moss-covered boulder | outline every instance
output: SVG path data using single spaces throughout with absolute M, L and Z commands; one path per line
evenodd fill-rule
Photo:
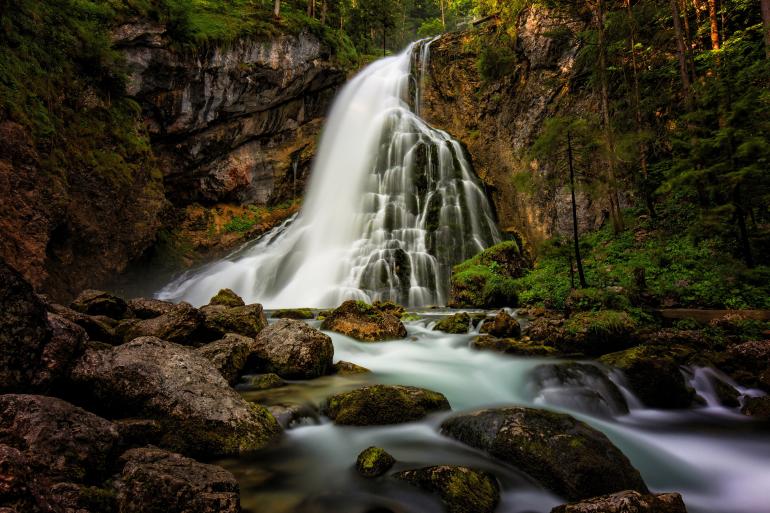
M 406 309 L 402 306 L 398 304 L 391 301 L 375 301 L 372 305 L 374 308 L 384 313 L 387 313 L 399 318 L 403 317 L 406 313 Z
M 247 402 L 233 390 L 211 362 L 190 348 L 151 337 L 143 337 L 107 350 L 88 350 L 78 361 L 71 374 L 73 395 L 91 410 L 110 418 L 145 418 L 158 420 L 164 430 L 160 444 L 165 448 L 193 455 L 212 456 L 236 454 L 262 448 L 273 442 L 281 433 L 276 421 L 263 407 Z
M 556 356 L 561 353 L 553 347 L 537 343 L 528 339 L 522 340 L 511 338 L 498 338 L 488 335 L 482 335 L 474 338 L 471 342 L 471 348 L 479 350 L 484 350 L 493 351 L 505 354 L 519 356 Z
M 614 513 L 687 513 L 684 503 L 680 494 L 676 493 L 650 494 L 644 494 L 631 490 L 606 495 L 559 506 L 552 509 L 550 513 L 597 513 L 601 512 Z
M 115 319 L 121 319 L 126 313 L 128 308 L 126 302 L 122 299 L 114 295 L 104 291 L 94 290 L 83 290 L 71 304 L 71 308 L 81 313 L 89 315 L 103 315 Z
M 565 301 L 565 310 L 571 313 L 606 310 L 617 310 L 622 311 L 628 309 L 631 305 L 627 292 L 622 287 L 607 287 L 603 288 L 592 288 L 574 289 L 570 291 Z
M 624 490 L 634 490 L 647 493 L 647 488 L 639 473 L 620 450 L 615 447 L 605 435 L 568 415 L 529 408 L 512 407 L 508 408 L 484 409 L 458 414 L 444 421 L 441 426 L 442 433 L 483 451 L 498 459 L 522 470 L 556 493 L 570 500 L 578 500 Z
M 313 319 L 315 316 L 312 309 L 306 308 L 296 308 L 294 309 L 283 309 L 277 310 L 272 313 L 272 318 L 283 319 L 306 320 Z
M 601 356 L 600 361 L 604 364 L 618 369 L 622 371 L 632 391 L 645 405 L 655 408 L 669 409 L 686 408 L 690 406 L 696 393 L 689 385 L 682 374 L 680 366 L 686 363 L 695 351 L 687 346 L 653 346 L 643 345 L 634 348 Z
M 606 310 L 595 312 L 583 312 L 575 314 L 564 322 L 562 336 L 556 340 L 556 347 L 565 352 L 577 352 L 593 356 L 605 354 L 635 345 L 635 331 L 638 326 L 636 321 L 625 312 Z
M 382 311 L 364 302 L 350 300 L 344 302 L 341 306 L 326 314 L 320 329 L 334 331 L 361 341 L 370 342 L 405 338 L 408 332 L 398 317 Z
M 252 357 L 252 365 L 261 372 L 271 372 L 288 379 L 311 379 L 330 373 L 332 369 L 334 349 L 331 339 L 325 334 L 301 321 L 289 319 L 282 319 L 259 332 L 254 342 L 254 351 Z
M 221 290 L 209 300 L 209 305 L 218 305 L 228 307 L 234 307 L 245 306 L 243 299 L 230 289 L 226 288 Z
M 333 365 L 333 370 L 335 374 L 342 376 L 347 376 L 364 374 L 372 372 L 370 370 L 364 367 L 350 362 L 344 361 L 339 361 Z
M 418 420 L 431 413 L 450 409 L 449 403 L 443 394 L 425 389 L 415 387 L 395 385 L 373 385 L 334 395 L 328 399 L 324 409 L 326 415 L 338 424 L 363 426 L 370 425 L 380 425 L 404 423 Z
M 378 447 L 369 447 L 360 453 L 357 458 L 356 465 L 356 469 L 358 473 L 365 477 L 378 477 L 386 473 L 395 463 L 395 459 L 383 449 Z
M 521 336 L 521 328 L 517 320 L 512 316 L 503 310 L 500 310 L 492 320 L 486 320 L 480 329 L 481 333 L 489 334 L 495 337 L 506 338 L 517 338 Z
M 440 320 L 436 323 L 433 329 L 435 331 L 440 331 L 452 334 L 463 334 L 468 333 L 471 323 L 471 319 L 468 313 L 463 312 L 451 315 Z
M 500 501 L 500 489 L 496 478 L 488 473 L 461 466 L 441 465 L 395 473 L 393 477 L 407 482 L 429 492 L 437 494 L 446 507 L 449 513 L 493 513 Z
M 515 241 L 506 241 L 487 249 L 454 267 L 451 278 L 449 305 L 456 308 L 490 308 L 506 306 L 516 306 L 518 302 L 517 289 L 515 279 L 522 277 L 531 266 L 531 260 Z
M 199 347 L 196 352 L 211 362 L 231 385 L 237 383 L 255 349 L 254 339 L 232 333 L 228 333 L 221 339 Z
M 236 333 L 243 336 L 254 337 L 268 324 L 261 305 L 257 304 L 246 305 L 231 307 L 220 305 L 208 305 L 201 308 L 204 319 L 206 331 L 212 336 L 221 337 L 228 333 Z

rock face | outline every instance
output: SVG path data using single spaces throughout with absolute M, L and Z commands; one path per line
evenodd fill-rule
M 76 388 L 76 395 L 95 410 L 116 418 L 135 417 L 157 419 L 164 428 L 162 446 L 190 454 L 216 455 L 233 454 L 262 448 L 279 435 L 280 431 L 275 419 L 263 408 L 245 401 L 229 387 L 227 382 L 210 362 L 191 349 L 152 337 L 142 337 L 108 350 L 89 350 L 78 362 L 72 373 L 72 381 Z
M 298 320 L 283 319 L 262 330 L 256 338 L 254 344 L 254 354 L 253 359 L 255 366 L 263 372 L 271 372 L 288 379 L 312 379 L 330 373 L 333 369 L 333 360 L 334 348 L 331 340 L 328 336 Z
M 574 503 L 562 505 L 552 509 L 550 513 L 598 513 L 602 512 L 623 513 L 687 513 L 681 495 L 677 493 L 651 494 L 642 494 L 636 491 L 623 491 Z
M 400 319 L 393 315 L 380 310 L 363 302 L 350 300 L 345 302 L 339 307 L 328 313 L 324 319 L 320 329 L 334 331 L 361 341 L 371 342 L 402 338 L 406 337 L 406 329 Z
M 496 479 L 490 474 L 465 467 L 442 465 L 395 473 L 394 477 L 405 481 L 427 491 L 438 494 L 450 513 L 493 513 L 500 500 L 500 490 Z
M 181 455 L 154 448 L 142 448 L 129 450 L 120 458 L 126 463 L 116 483 L 118 511 L 125 513 L 240 513 L 239 488 L 238 482 L 231 473 L 218 466 L 200 463 Z
M 647 488 L 639 473 L 622 453 L 601 433 L 567 415 L 526 408 L 501 408 L 480 410 L 456 415 L 443 422 L 441 428 L 443 433 L 464 443 L 487 453 L 526 472 L 556 493 L 572 501 L 624 490 L 635 490 L 647 493 Z
M 418 420 L 431 413 L 451 409 L 448 401 L 442 394 L 428 390 L 414 387 L 394 385 L 375 385 L 361 388 L 348 392 L 337 394 L 329 398 L 324 412 L 338 424 L 366 426 L 364 425 L 374 425 L 396 424 Z
M 1 395 L 0 400 L 0 442 L 14 446 L 23 453 L 30 467 L 36 472 L 58 481 L 84 482 L 101 480 L 109 469 L 108 465 L 119 440 L 118 431 L 114 424 L 106 420 L 62 400 L 50 397 L 30 395 Z
M 345 79 L 345 73 L 331 63 L 330 50 L 308 31 L 298 35 L 281 34 L 266 40 L 239 40 L 225 47 L 214 47 L 189 54 L 170 51 L 164 27 L 124 26 L 114 32 L 114 45 L 123 50 L 129 70 L 128 92 L 142 103 L 154 146 L 160 158 L 170 196 L 175 203 L 230 201 L 238 202 L 277 203 L 291 198 L 293 162 L 297 163 L 298 191 L 303 188 L 310 160 L 305 151 L 312 148 L 320 127 L 320 122 L 337 88 Z
M 365 477 L 378 477 L 386 473 L 395 463 L 395 459 L 383 449 L 378 447 L 369 447 L 360 453 L 357 458 L 356 465 L 356 470 Z

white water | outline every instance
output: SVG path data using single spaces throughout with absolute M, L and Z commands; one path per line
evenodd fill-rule
M 412 306 L 445 304 L 451 266 L 500 240 L 491 210 L 460 144 L 444 132 L 431 128 L 414 112 L 419 112 L 421 87 L 430 45 L 417 43 L 398 56 L 385 58 L 370 65 L 344 87 L 329 114 L 313 168 L 305 203 L 297 219 L 270 244 L 260 243 L 171 283 L 157 295 L 163 299 L 184 300 L 196 305 L 205 304 L 220 288 L 229 287 L 250 302 L 259 302 L 268 307 L 334 307 L 346 299 L 378 300 L 388 299 Z M 411 72 L 415 59 L 420 69 L 417 79 Z

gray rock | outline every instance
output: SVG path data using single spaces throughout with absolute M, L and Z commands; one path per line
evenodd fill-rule
M 328 399 L 325 409 L 325 413 L 338 424 L 366 426 L 404 423 L 418 420 L 431 413 L 450 409 L 449 403 L 443 394 L 425 389 L 414 387 L 395 385 L 373 385 L 334 395 Z
M 243 373 L 251 356 L 255 353 L 255 343 L 253 338 L 241 336 L 233 333 L 229 333 L 219 340 L 197 348 L 196 352 L 211 362 L 219 371 L 226 380 L 232 385 L 236 384 Z
M 174 303 L 169 302 L 156 299 L 144 298 L 136 298 L 128 301 L 128 306 L 131 312 L 140 319 L 148 319 L 155 318 L 170 312 L 174 307 Z
M 493 513 L 500 501 L 500 489 L 495 477 L 488 473 L 461 466 L 440 465 L 395 473 L 394 477 L 430 492 L 435 493 L 440 497 L 447 509 L 448 513 Z
M 183 302 L 176 305 L 165 314 L 153 318 L 125 324 L 125 328 L 121 330 L 123 323 L 115 330 L 123 333 L 123 341 L 128 342 L 139 337 L 154 337 L 184 345 L 197 345 L 203 340 L 204 318 L 202 314 L 188 303 Z
M 219 337 L 223 336 L 227 333 L 234 333 L 249 337 L 254 337 L 268 324 L 261 305 L 257 304 L 231 307 L 221 305 L 208 305 L 201 308 L 201 312 L 204 316 L 204 321 L 207 332 L 214 336 Z
M 677 493 L 645 494 L 630 490 L 620 492 L 573 503 L 562 505 L 552 509 L 550 513 L 600 513 L 604 512 L 621 513 L 687 513 L 681 495 Z
M 261 372 L 271 372 L 288 379 L 311 379 L 327 374 L 332 370 L 334 349 L 331 339 L 326 335 L 301 321 L 288 319 L 282 319 L 261 331 L 255 340 L 254 364 Z
M 104 291 L 94 290 L 83 290 L 70 305 L 76 311 L 89 315 L 103 315 L 115 319 L 121 319 L 127 311 L 127 305 L 124 300 L 114 295 Z

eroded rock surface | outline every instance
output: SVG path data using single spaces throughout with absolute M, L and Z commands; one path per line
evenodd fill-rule
M 338 424 L 357 425 L 373 425 L 396 424 L 418 420 L 431 413 L 450 409 L 449 403 L 443 394 L 420 388 L 396 385 L 373 385 L 334 395 L 329 398 L 324 412 Z
M 407 333 L 405 327 L 398 317 L 380 310 L 363 302 L 350 300 L 345 302 L 339 307 L 327 313 L 320 329 L 334 331 L 361 341 L 371 342 L 404 338 Z

